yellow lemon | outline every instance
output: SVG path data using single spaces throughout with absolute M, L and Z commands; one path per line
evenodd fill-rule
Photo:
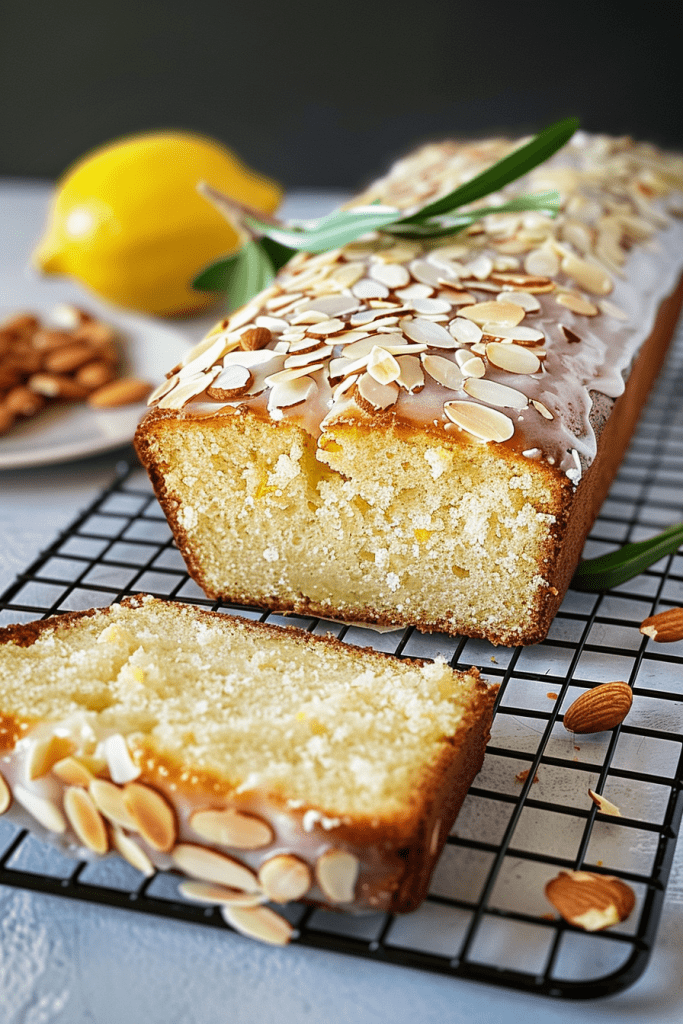
M 196 188 L 201 180 L 239 201 L 267 213 L 274 211 L 283 193 L 276 183 L 250 170 L 219 142 L 196 134 L 165 131 L 125 137 L 87 154 L 67 171 L 57 184 L 44 236 L 34 254 L 35 263 L 44 273 L 71 274 L 106 299 L 125 307 L 159 315 L 180 315 L 200 309 L 216 299 L 214 295 L 192 290 L 190 281 L 210 262 L 235 250 L 241 242 L 238 233 Z

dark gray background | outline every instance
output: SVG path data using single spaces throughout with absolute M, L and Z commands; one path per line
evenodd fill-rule
M 120 134 L 163 127 L 191 129 L 219 137 L 253 166 L 293 187 L 312 186 L 355 188 L 382 171 L 391 159 L 429 138 L 533 131 L 560 117 L 578 113 L 586 129 L 630 134 L 675 147 L 683 147 L 680 74 L 683 3 L 657 2 L 627 6 L 619 2 L 449 2 L 445 0 L 336 0 L 332 3 L 211 0 L 49 0 L 2 0 L 0 7 L 0 174 L 54 177 L 86 150 Z

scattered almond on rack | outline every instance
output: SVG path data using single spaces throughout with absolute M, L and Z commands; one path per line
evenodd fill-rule
M 545 888 L 545 895 L 566 921 L 586 931 L 597 931 L 625 921 L 633 911 L 635 904 L 635 894 L 630 886 L 617 877 L 585 871 L 561 871 L 559 875 L 549 881 Z
M 78 307 L 65 305 L 56 308 L 47 324 L 43 324 L 36 314 L 24 312 L 15 314 L 0 326 L 0 434 L 6 433 L 19 420 L 34 416 L 48 405 L 60 401 L 86 401 L 94 408 L 112 408 L 144 400 L 151 390 L 151 385 L 136 378 L 119 376 L 121 358 L 115 330 Z
M 633 696 L 630 686 L 626 682 L 616 681 L 599 685 L 581 694 L 564 713 L 564 726 L 569 732 L 582 734 L 602 732 L 613 728 L 624 720 L 631 707 Z
M 683 607 L 674 607 L 647 618 L 641 623 L 640 632 L 650 637 L 656 642 L 674 642 L 683 639 Z

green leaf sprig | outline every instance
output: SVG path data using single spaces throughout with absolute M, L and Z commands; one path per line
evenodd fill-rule
M 675 524 L 648 540 L 626 544 L 620 550 L 601 556 L 583 561 L 576 571 L 570 585 L 574 589 L 582 591 L 597 592 L 616 587 L 634 577 L 668 554 L 675 554 L 683 543 L 683 523 Z
M 402 210 L 377 203 L 338 210 L 310 224 L 284 223 L 235 202 L 204 183 L 199 188 L 233 223 L 237 223 L 248 238 L 239 251 L 214 263 L 199 274 L 192 284 L 196 290 L 227 291 L 230 309 L 243 305 L 271 283 L 278 270 L 298 251 L 320 253 L 347 244 L 372 231 L 381 231 L 403 238 L 427 238 L 453 235 L 491 213 L 535 210 L 554 216 L 559 212 L 561 198 L 556 191 L 520 196 L 502 205 L 462 209 L 511 183 L 549 158 L 569 140 L 579 126 L 578 119 L 568 118 L 546 128 L 531 140 L 448 194 L 407 215 Z

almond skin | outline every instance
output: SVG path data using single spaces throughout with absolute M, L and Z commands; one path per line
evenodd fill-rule
M 586 691 L 578 697 L 564 714 L 564 726 L 569 732 L 581 734 L 602 732 L 613 728 L 622 722 L 630 710 L 632 702 L 632 690 L 626 682 L 610 682 Z
M 645 619 L 641 624 L 640 632 L 650 637 L 656 642 L 674 642 L 683 639 L 683 607 L 674 607 Z
M 627 884 L 614 876 L 603 875 L 585 871 L 561 871 L 558 876 L 549 881 L 545 888 L 545 896 L 555 907 L 563 918 L 572 924 L 587 931 L 597 931 L 626 920 L 634 909 L 635 903 L 635 894 Z

